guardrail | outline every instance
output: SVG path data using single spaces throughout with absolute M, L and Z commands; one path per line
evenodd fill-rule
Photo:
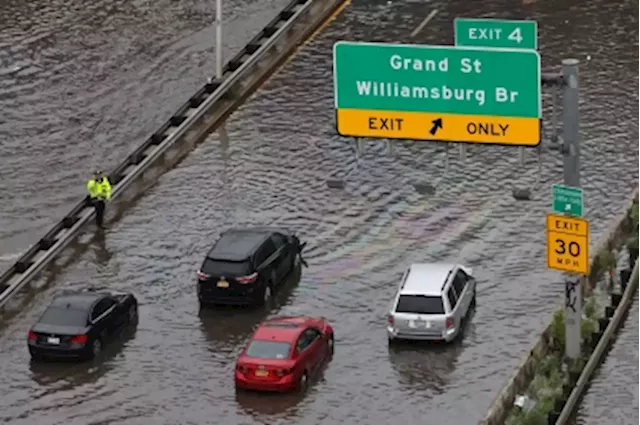
M 617 306 L 614 314 L 604 331 L 600 339 L 578 379 L 575 386 L 571 392 L 555 424 L 558 425 L 564 425 L 568 422 L 578 403 L 585 391 L 591 376 L 600 363 L 611 344 L 611 341 L 615 335 L 630 307 L 633 300 L 633 296 L 638 286 L 639 274 L 639 262 L 636 262 L 621 300 Z
M 272 68 L 307 38 L 312 32 L 347 0 L 292 0 L 270 23 L 223 67 L 223 78 L 210 80 L 194 95 L 165 123 L 110 173 L 108 177 L 113 187 L 111 200 L 115 200 L 159 159 L 163 158 L 170 148 L 184 141 L 193 143 L 209 130 L 214 123 L 207 119 L 207 115 L 222 112 L 223 106 L 216 108 L 221 102 L 234 98 L 233 90 L 241 85 L 245 80 L 259 72 L 263 78 L 269 74 L 268 70 L 260 67 L 262 61 L 267 61 L 270 53 L 276 53 L 268 68 Z M 83 199 L 41 239 L 24 254 L 6 271 L 0 277 L 0 309 L 21 288 L 41 271 L 80 234 L 82 227 L 93 218 L 95 213 L 88 196 Z M 295 36 L 293 41 L 285 39 L 306 16 L 305 29 Z M 277 45 L 282 39 L 288 45 L 284 47 Z M 199 127 L 196 137 L 192 128 Z M 202 125 L 210 124 L 203 132 Z

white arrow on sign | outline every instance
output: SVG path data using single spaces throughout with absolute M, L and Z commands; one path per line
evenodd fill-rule
M 565 207 L 565 211 L 567 211 L 571 210 L 571 204 L 566 204 Z

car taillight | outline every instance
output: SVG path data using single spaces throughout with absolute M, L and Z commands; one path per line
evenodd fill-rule
M 244 374 L 246 374 L 248 372 L 248 368 L 245 368 L 247 367 L 241 365 L 237 365 L 236 367 L 238 371 Z
M 197 272 L 197 276 L 199 280 L 205 280 L 209 278 L 211 276 L 207 274 L 202 272 L 203 271 L 198 270 Z
M 276 374 L 281 377 L 284 376 L 288 375 L 292 373 L 292 369 L 278 369 L 280 370 L 276 370 Z
M 70 341 L 71 343 L 84 344 L 87 342 L 87 335 L 78 335 L 73 337 L 72 337 Z
M 37 334 L 35 332 L 31 331 L 29 331 L 28 334 L 28 340 L 33 340 L 33 341 L 37 340 Z
M 445 326 L 446 329 L 454 328 L 455 323 L 454 318 L 450 317 L 446 319 Z
M 247 276 L 236 277 L 235 279 L 238 283 L 245 284 L 251 283 L 255 282 L 258 276 L 257 272 L 252 274 Z
M 393 316 L 394 315 L 388 315 L 387 318 L 389 325 L 393 326 L 395 322 L 395 320 Z

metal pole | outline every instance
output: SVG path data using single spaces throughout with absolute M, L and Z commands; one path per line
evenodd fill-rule
M 216 78 L 221 80 L 223 73 L 222 43 L 222 0 L 216 0 L 216 45 L 215 49 L 216 63 Z
M 520 147 L 519 150 L 519 162 L 521 167 L 524 167 L 525 163 L 525 152 L 524 147 Z
M 564 82 L 563 107 L 563 132 L 564 144 L 562 149 L 564 162 L 564 182 L 566 186 L 580 187 L 580 154 L 579 89 L 578 68 L 580 62 L 576 59 L 566 59 L 562 61 Z M 567 358 L 575 360 L 581 355 L 581 323 L 582 307 L 581 278 L 572 278 L 565 282 L 565 326 L 566 354 Z
M 566 59 L 562 61 L 564 81 L 563 107 L 564 165 L 564 182 L 566 186 L 580 187 L 580 143 L 579 120 L 579 88 L 578 69 L 579 61 L 576 59 Z

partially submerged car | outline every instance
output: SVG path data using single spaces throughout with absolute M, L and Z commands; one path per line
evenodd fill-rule
M 297 236 L 287 230 L 267 228 L 249 228 L 247 229 L 232 229 L 224 232 L 207 254 L 197 274 L 197 291 L 200 304 L 242 304 L 263 305 L 278 291 L 289 275 L 300 263 L 307 265 L 300 255 L 306 244 L 301 244 Z
M 461 329 L 463 321 L 467 316 L 471 308 L 475 307 L 476 291 L 476 281 L 470 268 L 458 264 L 432 263 L 430 264 L 413 264 L 405 273 L 392 303 L 388 316 L 387 332 L 389 340 L 403 339 L 412 340 L 433 340 L 449 342 L 457 337 Z
M 76 291 L 66 292 L 55 297 L 28 333 L 28 348 L 33 360 L 43 360 L 53 358 L 72 358 L 81 360 L 92 359 L 101 353 L 105 345 L 118 335 L 121 330 L 132 324 L 137 324 L 138 316 L 138 302 L 132 293 L 89 289 L 84 291 Z

